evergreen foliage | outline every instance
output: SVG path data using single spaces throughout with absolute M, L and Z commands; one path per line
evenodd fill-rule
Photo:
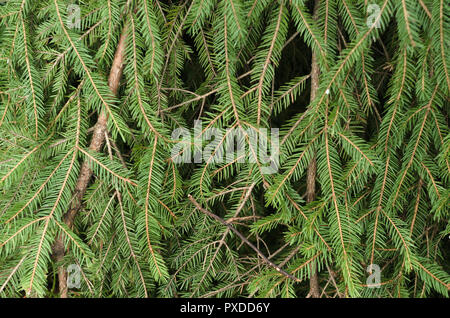
M 319 0 L 316 17 L 313 13 L 314 1 L 298 0 L 41 0 L 8 0 L 0 4 L 0 297 L 58 297 L 58 269 L 77 264 L 81 270 L 81 286 L 70 290 L 69 297 L 308 297 L 312 267 L 317 270 L 321 297 L 449 297 L 450 282 L 450 138 L 449 134 L 450 68 L 450 2 L 446 0 Z M 215 162 L 212 155 L 201 162 L 177 163 L 170 150 L 178 143 L 171 136 L 175 128 L 191 129 L 199 118 L 205 128 L 236 128 L 245 134 L 244 142 L 252 157 L 249 162 Z M 253 150 L 247 131 L 280 127 L 278 172 L 265 174 L 263 158 Z M 94 172 L 72 226 L 68 226 L 64 215 L 72 208 L 83 162 Z M 117 94 L 110 90 L 108 78 L 121 35 L 126 35 L 123 72 Z M 100 113 L 107 115 L 106 141 L 98 153 L 88 147 Z M 314 159 L 317 163 L 316 199 L 307 203 L 305 199 L 307 169 Z M 311 56 L 316 55 L 320 74 L 315 98 L 310 102 Z M 369 264 L 377 264 L 382 271 L 379 288 L 368 287 Z M 63 260 L 55 260 L 53 247 L 60 237 L 66 250 Z M 80 27 L 70 26 L 73 3 L 80 8 Z M 192 141 L 192 152 L 198 148 L 197 139 L 206 139 L 204 129 Z M 225 141 L 213 141 L 213 155 Z M 201 209 L 211 212 L 226 222 L 226 226 Z

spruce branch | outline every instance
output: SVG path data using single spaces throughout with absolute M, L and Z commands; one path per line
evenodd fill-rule
M 215 214 L 205 209 L 190 195 L 188 195 L 188 198 L 194 205 L 198 210 L 209 216 L 228 228 L 234 233 L 246 244 L 258 254 L 258 256 L 262 258 L 267 264 L 286 277 L 296 282 L 301 282 L 301 280 L 283 270 L 283 269 L 271 261 L 255 246 L 242 234 L 231 225 L 231 224 Z
M 81 168 L 75 188 L 73 201 L 71 207 L 64 216 L 64 223 L 71 229 L 75 218 L 82 206 L 83 198 L 90 180 L 92 176 L 93 172 L 90 167 L 88 161 L 84 161 Z M 121 36 L 117 46 L 115 56 L 111 68 L 108 80 L 109 88 L 115 96 L 117 93 L 124 65 L 124 56 L 127 33 L 127 26 L 126 23 L 122 30 Z M 89 147 L 90 151 L 99 152 L 103 146 L 107 132 L 107 127 L 108 115 L 105 110 L 102 110 L 99 115 L 92 134 L 92 138 Z M 61 298 L 68 298 L 67 275 L 64 266 L 59 266 L 58 271 L 59 292 Z M 52 248 L 54 257 L 57 262 L 62 262 L 64 257 L 65 251 L 63 239 L 60 235 L 56 240 Z

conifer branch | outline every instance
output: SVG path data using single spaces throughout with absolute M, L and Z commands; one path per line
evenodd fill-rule
M 189 200 L 193 203 L 198 210 L 209 216 L 228 228 L 233 232 L 246 244 L 258 254 L 258 256 L 262 258 L 268 265 L 272 267 L 278 272 L 290 279 L 296 282 L 301 282 L 301 280 L 290 274 L 285 271 L 277 265 L 271 261 L 243 235 L 230 224 L 218 216 L 201 207 L 199 203 L 190 195 L 188 195 Z
M 74 199 L 71 207 L 64 216 L 64 223 L 71 229 L 75 218 L 83 203 L 83 198 L 92 175 L 92 171 L 89 165 L 88 161 L 84 161 L 81 167 L 80 171 L 74 192 Z M 115 55 L 108 80 L 108 83 L 112 93 L 116 95 L 117 93 L 124 64 L 124 58 L 125 44 L 127 33 L 127 26 L 125 25 L 122 31 L 122 34 L 118 43 Z M 105 110 L 102 110 L 98 116 L 97 123 L 95 124 L 94 129 L 89 147 L 90 151 L 99 152 L 105 140 L 105 134 L 107 131 L 107 124 L 108 116 Z M 58 277 L 60 298 L 68 298 L 67 275 L 64 266 L 60 266 L 58 270 Z M 60 235 L 56 240 L 52 248 L 54 257 L 57 262 L 62 262 L 64 257 L 65 251 L 63 240 Z

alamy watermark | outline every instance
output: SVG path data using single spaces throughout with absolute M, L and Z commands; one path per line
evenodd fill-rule
M 226 129 L 212 128 L 208 128 L 202 129 L 203 125 L 201 120 L 195 120 L 193 132 L 183 128 L 174 129 L 171 136 L 175 143 L 171 150 L 171 157 L 174 162 L 178 164 L 183 163 L 205 163 L 210 164 L 233 163 L 256 163 L 261 169 L 261 174 L 273 174 L 278 172 L 279 162 L 279 128 L 271 128 L 269 136 L 269 130 L 265 128 L 249 128 L 245 129 L 235 126 Z
M 367 267 L 366 271 L 370 274 L 367 279 L 366 284 L 368 288 L 380 288 L 381 284 L 380 285 L 381 279 L 381 270 L 379 265 L 375 264 L 371 264 Z
M 67 19 L 66 24 L 69 29 L 80 29 L 81 27 L 81 10 L 79 6 L 75 4 L 71 4 L 67 6 Z
M 369 4 L 367 8 L 367 12 L 368 16 L 366 22 L 367 27 L 372 28 L 372 27 L 379 28 L 381 27 L 380 21 L 381 13 L 381 8 L 376 4 Z
M 79 265 L 75 264 L 70 264 L 67 269 L 68 274 L 67 277 L 67 286 L 69 289 L 74 288 L 80 289 L 81 285 L 81 269 Z

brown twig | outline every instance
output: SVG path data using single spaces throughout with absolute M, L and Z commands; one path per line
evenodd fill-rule
M 315 154 L 308 166 L 307 171 L 307 189 L 306 191 L 307 203 L 314 201 L 316 196 L 316 180 L 317 164 Z M 319 76 L 320 72 L 318 62 L 317 63 L 318 58 L 317 54 L 313 52 L 312 56 L 311 67 L 311 84 L 310 103 L 314 100 L 319 87 Z M 314 263 L 310 264 L 311 269 L 310 284 L 310 288 L 309 295 L 313 298 L 320 298 L 320 293 L 318 277 L 317 269 Z M 316 0 L 315 2 L 313 18 L 316 20 L 318 14 L 319 0 Z
M 93 172 L 90 168 L 88 161 L 84 161 L 81 167 L 75 188 L 72 203 L 70 208 L 64 216 L 64 223 L 71 229 L 75 217 L 82 205 L 82 199 L 85 193 Z M 115 54 L 108 80 L 108 85 L 112 93 L 116 96 L 124 66 L 125 43 L 127 32 L 127 27 L 125 23 Z M 97 122 L 93 128 L 93 134 L 89 147 L 90 151 L 99 152 L 103 146 L 107 132 L 107 126 L 108 116 L 103 109 L 98 117 Z M 67 275 L 64 267 L 60 266 L 58 269 L 59 293 L 61 298 L 68 298 Z M 52 248 L 54 259 L 59 263 L 63 261 L 65 252 L 63 237 L 59 234 Z
M 255 246 L 242 234 L 237 230 L 230 224 L 220 217 L 205 209 L 190 195 L 188 195 L 189 200 L 191 201 L 198 210 L 211 217 L 223 225 L 227 227 L 236 234 L 239 238 L 259 255 L 265 262 L 276 270 L 280 273 L 288 278 L 293 280 L 296 282 L 301 282 L 301 280 L 283 270 L 281 267 L 273 263 Z

